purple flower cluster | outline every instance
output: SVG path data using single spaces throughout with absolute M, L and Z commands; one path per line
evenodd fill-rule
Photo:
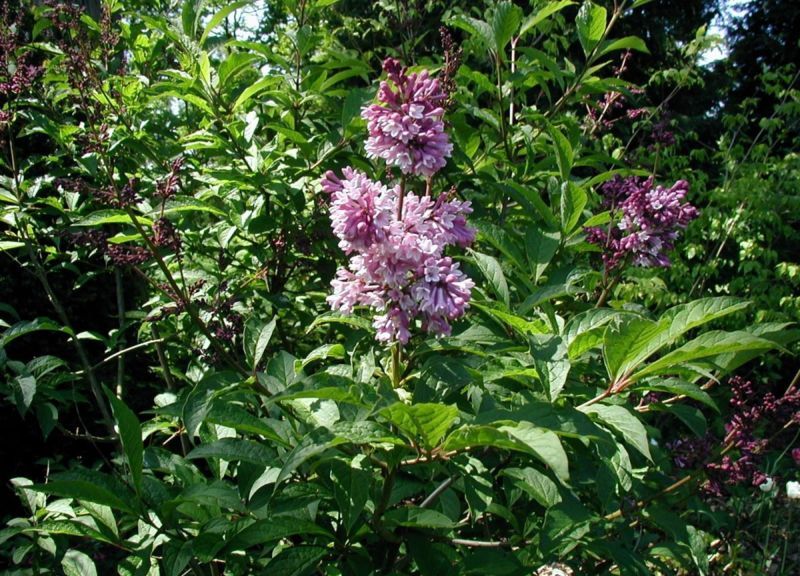
M 382 63 L 389 80 L 381 82 L 378 98 L 379 103 L 363 108 L 362 116 L 368 123 L 369 136 L 365 147 L 369 158 L 383 158 L 390 166 L 397 166 L 405 174 L 421 175 L 429 177 L 445 166 L 447 157 L 451 156 L 452 146 L 444 129 L 443 115 L 448 96 L 437 79 L 430 78 L 427 71 L 409 74 L 396 59 L 388 58 Z
M 352 313 L 355 306 L 367 306 L 379 311 L 373 322 L 379 342 L 409 341 L 411 323 L 416 316 L 421 317 L 423 330 L 440 335 L 450 334 L 450 321 L 463 315 L 468 305 L 474 284 L 444 252 L 447 245 L 469 246 L 475 238 L 475 231 L 467 225 L 466 216 L 472 211 L 469 203 L 447 198 L 444 194 L 435 199 L 406 192 L 400 209 L 401 190 L 399 186 L 391 188 L 371 180 L 361 172 L 346 167 L 341 178 L 329 171 L 323 179 L 323 189 L 331 194 L 331 222 L 340 246 L 347 254 L 353 254 L 348 268 L 340 268 L 332 282 L 333 292 L 327 299 L 332 308 L 346 314 Z
M 382 65 L 392 83 L 382 82 L 378 97 L 380 103 L 365 108 L 361 114 L 369 120 L 369 136 L 366 147 L 369 156 L 382 158 L 391 166 L 399 166 L 404 174 L 423 175 L 428 179 L 424 196 L 405 190 L 405 182 L 391 187 L 372 180 L 364 173 L 349 167 L 339 175 L 329 170 L 322 179 L 322 189 L 330 195 L 330 214 L 333 231 L 343 252 L 351 256 L 349 266 L 340 268 L 332 282 L 333 292 L 327 299 L 333 309 L 349 315 L 357 305 L 376 310 L 373 322 L 380 343 L 409 342 L 413 322 L 419 317 L 423 330 L 438 335 L 450 335 L 450 322 L 462 316 L 468 307 L 474 284 L 445 252 L 447 245 L 468 246 L 474 241 L 476 233 L 467 223 L 466 217 L 472 210 L 469 202 L 454 199 L 454 191 L 431 198 L 430 177 L 443 166 L 452 149 L 444 129 L 443 117 L 447 94 L 427 72 L 408 74 L 396 60 L 389 58 Z
M 8 2 L 4 2 L 0 7 L 0 14 L 2 18 L 0 25 L 0 97 L 12 99 L 25 91 L 43 71 L 41 66 L 28 63 L 32 52 L 28 51 L 20 53 L 21 43 L 20 32 L 25 29 L 23 22 L 23 13 L 21 8 L 15 16 L 11 14 Z M 10 114 L 6 111 L 0 118 L 6 123 L 10 118 Z
M 668 189 L 655 185 L 652 177 L 645 180 L 637 177 L 616 177 L 602 185 L 603 205 L 612 212 L 612 222 L 608 228 L 592 227 L 586 229 L 587 241 L 602 248 L 604 261 L 607 271 L 629 261 L 638 266 L 670 266 L 670 261 L 666 253 L 672 249 L 680 231 L 699 215 L 696 208 L 684 200 L 689 188 L 687 181 L 680 180 Z
M 775 441 L 786 424 L 792 421 L 800 424 L 800 392 L 792 389 L 779 398 L 772 393 L 757 394 L 751 381 L 735 376 L 728 381 L 733 395 L 730 403 L 733 413 L 726 427 L 726 437 L 721 443 L 710 434 L 702 438 L 680 439 L 668 444 L 677 468 L 682 469 L 704 468 L 708 478 L 703 487 L 708 494 L 721 497 L 725 495 L 725 487 L 745 484 L 759 486 L 767 481 L 768 477 L 760 468 L 771 442 Z M 725 454 L 719 462 L 711 462 L 714 452 L 724 445 L 733 453 Z M 800 466 L 800 449 L 794 449 L 791 455 Z

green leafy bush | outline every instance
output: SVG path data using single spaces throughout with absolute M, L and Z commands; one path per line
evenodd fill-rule
M 692 259 L 678 256 L 672 272 L 632 266 L 659 264 L 685 227 L 689 250 L 698 250 L 700 234 L 721 238 L 717 224 L 701 230 L 688 217 L 665 224 L 663 196 L 687 211 L 696 194 L 649 160 L 670 154 L 643 141 L 637 162 L 614 130 L 629 130 L 630 144 L 664 118 L 623 75 L 630 51 L 648 51 L 640 37 L 615 37 L 616 24 L 647 1 L 601 4 L 568 1 L 416 6 L 380 3 L 372 9 L 329 0 L 216 4 L 187 0 L 176 10 L 153 6 L 141 11 L 106 2 L 96 20 L 65 3 L 30 4 L 7 14 L 2 27 L 2 222 L 0 246 L 15 284 L 4 288 L 0 366 L 6 377 L 1 389 L 21 427 L 38 425 L 43 435 L 93 446 L 51 458 L 10 481 L 25 507 L 0 533 L 0 554 L 17 573 L 118 574 L 543 574 L 555 567 L 578 574 L 710 574 L 720 571 L 717 536 L 730 530 L 705 494 L 715 465 L 746 450 L 723 429 L 725 404 L 716 384 L 769 353 L 775 359 L 797 340 L 790 313 L 747 323 L 740 285 L 705 292 L 718 268 L 692 268 L 699 287 L 683 286 L 659 301 L 635 297 L 645 278 L 676 276 Z M 436 252 L 472 280 L 469 312 L 448 314 L 453 332 L 410 320 L 408 336 L 377 340 L 365 306 L 333 313 L 325 301 L 338 264 L 347 265 L 329 224 L 332 197 L 319 180 L 348 166 L 401 191 L 394 226 L 410 226 L 402 198 L 469 201 L 478 239 L 469 251 Z M 446 123 L 449 161 L 439 172 L 408 176 L 366 154 L 363 109 L 376 99 L 379 62 L 389 55 L 408 58 L 411 71 L 431 70 L 448 89 L 447 111 L 426 111 Z M 768 415 L 783 435 L 796 426 L 797 378 Z M 710 450 L 691 469 L 675 462 L 676 440 L 705 439 Z M 647 217 L 607 200 L 613 183 L 630 182 Z M 790 475 L 788 442 L 774 433 L 779 452 L 761 472 Z M 794 158 L 765 156 L 762 172 L 776 179 L 773 161 L 792 175 Z M 716 224 L 724 208 L 713 192 L 701 217 Z M 444 23 L 442 51 L 426 50 L 418 38 L 434 38 Z M 792 279 L 796 262 L 776 255 L 777 273 Z M 622 124 L 616 103 L 644 98 Z M 621 242 L 614 263 L 598 230 Z M 760 309 L 767 289 L 747 284 Z M 402 47 L 369 44 L 399 34 Z M 29 289 L 45 296 L 33 305 L 18 293 Z M 763 229 L 776 222 L 752 205 Z M 728 232 L 743 247 L 748 230 Z M 765 435 L 764 412 L 752 433 Z

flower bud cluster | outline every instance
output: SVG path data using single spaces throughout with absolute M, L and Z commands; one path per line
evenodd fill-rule
M 751 381 L 735 376 L 728 381 L 732 394 L 730 404 L 733 412 L 726 426 L 726 439 L 721 443 L 710 434 L 701 438 L 679 439 L 669 444 L 674 463 L 680 469 L 704 468 L 708 478 L 704 486 L 705 491 L 712 495 L 721 497 L 725 495 L 725 486 L 746 485 L 762 487 L 771 479 L 760 469 L 770 446 L 790 422 L 800 422 L 800 391 L 791 390 L 779 398 L 770 392 L 758 395 Z M 714 452 L 722 445 L 731 447 L 734 452 L 724 455 L 719 462 L 711 462 Z M 800 467 L 800 449 L 794 449 L 791 454 L 796 464 Z
M 450 335 L 450 322 L 463 315 L 468 306 L 474 284 L 445 252 L 447 245 L 466 247 L 475 240 L 475 230 L 468 225 L 466 218 L 472 211 L 469 201 L 455 200 L 453 191 L 433 199 L 429 193 L 429 180 L 425 196 L 405 191 L 405 183 L 391 186 L 371 180 L 365 173 L 348 167 L 339 175 L 329 170 L 322 179 L 322 189 L 330 195 L 330 215 L 334 234 L 338 237 L 340 248 L 351 257 L 348 267 L 340 268 L 332 282 L 333 292 L 327 299 L 333 309 L 349 315 L 357 305 L 376 310 L 373 320 L 377 341 L 408 343 L 415 318 L 419 318 L 423 329 L 437 335 Z M 395 59 L 386 59 L 384 68 L 393 84 L 382 82 L 378 98 L 382 105 L 375 104 L 364 109 L 363 114 L 369 121 L 370 135 L 365 147 L 370 156 L 384 158 L 389 165 L 399 166 L 404 173 L 430 177 L 442 167 L 452 148 L 444 128 L 442 102 L 444 95 L 437 82 L 425 72 L 408 75 Z
M 624 178 L 616 176 L 601 187 L 604 198 L 603 205 L 612 212 L 612 221 L 608 228 L 592 227 L 586 229 L 587 241 L 602 248 L 603 260 L 607 270 L 614 269 L 629 261 L 635 265 L 646 267 L 666 267 L 671 264 L 666 253 L 673 248 L 680 231 L 699 215 L 696 208 L 684 200 L 689 188 L 687 181 L 680 180 L 668 189 L 655 185 L 652 177 L 645 180 L 637 177 Z

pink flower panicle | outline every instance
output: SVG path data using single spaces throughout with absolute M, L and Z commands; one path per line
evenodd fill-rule
M 321 187 L 329 196 L 332 228 L 342 250 L 350 256 L 349 266 L 340 268 L 331 284 L 333 290 L 326 300 L 333 309 L 349 315 L 359 306 L 375 310 L 373 321 L 377 340 L 383 343 L 408 342 L 417 319 L 426 332 L 438 335 L 450 335 L 452 321 L 462 316 L 468 307 L 474 284 L 445 252 L 446 246 L 468 247 L 474 240 L 477 232 L 467 224 L 467 215 L 472 212 L 470 202 L 455 199 L 453 190 L 434 199 L 430 195 L 430 179 L 425 196 L 405 191 L 398 185 L 391 187 L 372 180 L 362 172 L 347 166 L 340 175 L 328 170 L 321 179 Z M 361 115 L 368 120 L 369 136 L 366 145 L 368 156 L 384 158 L 390 166 L 398 166 L 403 173 L 430 177 L 444 165 L 453 148 L 444 129 L 443 115 L 447 97 L 438 80 L 430 78 L 427 71 L 411 75 L 393 58 L 383 61 L 388 80 L 381 83 L 377 104 L 364 108 Z
M 430 77 L 427 71 L 409 74 L 396 59 L 388 58 L 382 63 L 389 80 L 381 82 L 377 103 L 364 108 L 361 115 L 368 123 L 369 136 L 365 146 L 369 158 L 382 158 L 389 166 L 398 166 L 403 173 L 429 177 L 444 167 L 453 147 L 444 129 L 443 114 L 449 96 L 442 88 L 438 80 Z
M 323 188 L 332 192 L 331 220 L 334 233 L 340 240 L 339 246 L 347 253 L 354 253 L 347 268 L 340 268 L 332 282 L 333 292 L 327 299 L 332 308 L 346 314 L 351 314 L 356 306 L 365 306 L 378 311 L 372 322 L 377 331 L 376 338 L 385 343 L 396 341 L 405 343 L 410 339 L 413 320 L 419 316 L 424 330 L 439 335 L 450 335 L 450 322 L 462 316 L 468 307 L 473 283 L 444 252 L 447 245 L 467 246 L 475 239 L 475 230 L 467 225 L 466 217 L 472 210 L 469 202 L 439 198 L 435 202 L 429 197 L 406 192 L 402 219 L 397 216 L 398 190 L 372 181 L 364 173 L 346 168 L 341 178 L 329 172 L 323 179 Z
M 686 180 L 679 180 L 669 189 L 655 185 L 652 177 L 645 180 L 636 177 L 622 178 L 618 176 L 602 186 L 604 198 L 603 203 L 617 218 L 608 228 L 592 227 L 586 229 L 587 241 L 602 248 L 605 267 L 610 270 L 629 260 L 635 265 L 646 267 L 668 267 L 671 263 L 666 253 L 672 249 L 680 231 L 699 215 L 698 209 L 683 200 L 690 189 Z

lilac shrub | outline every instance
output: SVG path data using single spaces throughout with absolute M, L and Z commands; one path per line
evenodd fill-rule
M 625 263 L 646 267 L 668 267 L 670 262 L 667 252 L 673 249 L 680 232 L 700 214 L 696 208 L 684 200 L 689 190 L 689 184 L 684 180 L 678 180 L 670 189 L 654 185 L 653 176 L 645 180 L 637 177 L 616 177 L 602 186 L 603 207 L 611 211 L 611 222 L 608 227 L 590 227 L 586 229 L 587 241 L 601 248 L 606 271 L 621 268 Z
M 322 179 L 322 189 L 331 195 L 330 212 L 333 231 L 342 250 L 351 257 L 348 267 L 340 267 L 332 283 L 333 293 L 326 299 L 333 309 L 345 314 L 351 314 L 356 306 L 366 306 L 376 311 L 373 321 L 377 340 L 384 343 L 408 343 L 415 318 L 420 318 L 422 329 L 435 335 L 450 335 L 452 321 L 462 316 L 468 307 L 474 283 L 445 252 L 447 246 L 467 247 L 475 240 L 475 230 L 468 225 L 466 218 L 472 210 L 469 202 L 455 199 L 453 190 L 432 199 L 429 180 L 444 166 L 453 147 L 444 128 L 442 104 L 449 98 L 437 79 L 431 78 L 426 71 L 412 75 L 395 60 L 388 58 L 383 66 L 391 83 L 383 81 L 378 94 L 379 103 L 364 108 L 362 115 L 369 122 L 369 137 L 366 143 L 367 155 L 384 159 L 389 166 L 398 166 L 404 174 L 424 176 L 428 180 L 424 196 L 406 190 L 405 176 L 399 185 L 389 186 L 372 180 L 363 172 L 347 167 L 339 177 L 330 170 Z

